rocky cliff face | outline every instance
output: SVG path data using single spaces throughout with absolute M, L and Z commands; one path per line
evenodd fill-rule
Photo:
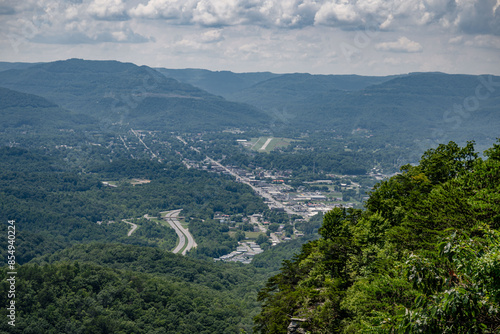
M 304 334 L 306 333 L 305 329 L 301 328 L 301 324 L 306 321 L 306 319 L 298 318 L 291 318 L 291 321 L 288 327 L 288 329 L 287 334 Z

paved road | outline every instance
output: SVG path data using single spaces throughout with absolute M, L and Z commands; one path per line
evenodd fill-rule
M 296 212 L 292 209 L 284 205 L 280 202 L 275 199 L 271 195 L 260 188 L 253 185 L 249 182 L 249 179 L 242 177 L 235 173 L 231 170 L 220 163 L 207 156 L 206 157 L 211 163 L 216 165 L 224 169 L 230 174 L 236 178 L 236 181 L 246 184 L 252 188 L 256 193 L 268 201 L 272 203 L 275 207 L 282 208 L 289 214 L 294 215 L 299 215 L 304 216 L 303 214 Z
M 129 231 L 127 235 L 130 237 L 133 232 L 138 228 L 138 225 L 135 224 L 128 221 L 124 219 L 122 221 L 126 223 L 131 225 L 132 227 L 130 231 Z
M 133 129 L 131 127 L 131 130 L 132 132 L 143 145 L 151 154 L 153 158 L 157 158 L 157 156 L 144 142 L 141 138 L 139 133 Z
M 179 242 L 177 246 L 173 251 L 173 253 L 179 253 L 183 249 L 186 244 L 187 239 L 187 245 L 181 255 L 185 255 L 188 251 L 197 246 L 196 242 L 195 242 L 193 237 L 190 232 L 181 225 L 177 218 L 179 214 L 182 209 L 178 210 L 171 211 L 166 214 L 165 219 L 176 232 L 179 238 Z
M 253 216 L 251 216 L 250 219 L 251 223 L 254 224 L 258 225 L 258 227 L 260 231 L 260 232 L 265 233 L 266 233 L 267 229 L 258 221 L 257 217 Z
M 274 244 L 275 243 L 277 244 L 280 243 L 280 239 L 277 237 L 275 233 L 271 233 L 270 236 Z

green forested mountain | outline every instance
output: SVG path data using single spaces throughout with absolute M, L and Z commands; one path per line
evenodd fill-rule
M 500 331 L 500 143 L 495 144 L 481 156 L 472 143 L 436 145 L 450 138 L 461 142 L 474 138 L 480 148 L 498 136 L 500 93 L 500 77 L 420 73 L 391 77 L 323 76 L 292 74 L 211 72 L 202 70 L 160 70 L 180 81 L 166 77 L 151 68 L 112 61 L 71 60 L 40 64 L 0 64 L 0 109 L 0 220 L 16 220 L 15 253 L 17 320 L 15 329 L 0 322 L 1 333 L 286 333 L 292 318 L 310 333 L 495 333 Z M 240 219 L 257 212 L 282 224 L 294 218 L 271 210 L 251 188 L 224 174 L 211 173 L 207 156 L 227 165 L 239 166 L 242 173 L 262 167 L 260 178 L 281 175 L 294 188 L 314 191 L 319 188 L 308 181 L 331 177 L 339 189 L 344 178 L 330 173 L 360 174 L 347 180 L 360 185 L 358 197 L 373 184 L 366 174 L 400 164 L 407 154 L 418 154 L 416 146 L 429 148 L 417 165 L 404 164 L 401 173 L 374 186 L 363 210 L 337 208 L 324 215 L 294 225 L 308 236 L 281 244 L 255 256 L 251 265 L 214 262 L 212 258 L 234 251 L 242 231 L 227 232 L 237 224 L 222 224 L 213 219 L 216 212 Z M 159 217 L 162 211 L 182 209 L 180 219 L 189 229 L 199 246 L 184 256 L 171 254 L 178 237 Z M 243 145 L 240 140 L 270 142 L 280 136 L 285 145 L 267 154 Z M 12 243 L 4 237 L 0 239 L 0 256 L 4 265 L 12 251 Z M 0 302 L 6 306 L 9 283 L 4 279 L 0 284 Z M 212 81 L 211 92 L 249 103 L 231 102 L 187 83 L 207 88 Z M 131 226 L 124 219 L 140 226 L 128 237 Z M 8 224 L 0 224 L 0 230 L 6 237 Z M 285 225 L 285 232 L 294 234 L 293 225 Z M 244 127 L 245 132 L 223 130 Z M 8 312 L 4 306 L 0 314 L 5 319 Z M 3 267 L 0 274 L 6 277 L 8 269 Z
M 289 103 L 309 96 L 313 93 L 335 90 L 349 91 L 354 90 L 360 90 L 368 86 L 378 84 L 389 80 L 397 76 L 380 76 L 382 77 L 351 75 L 313 75 L 305 73 L 281 74 L 266 72 L 244 73 L 236 73 L 228 71 L 212 71 L 201 69 L 177 69 L 157 68 L 156 70 L 168 77 L 196 86 L 213 94 L 220 95 L 230 100 L 253 104 L 261 97 L 267 97 L 257 105 L 263 108 L 280 107 L 285 103 Z M 269 93 L 268 89 L 272 91 L 273 99 Z
M 462 148 L 451 142 L 426 152 L 417 166 L 403 165 L 402 173 L 378 184 L 366 204 L 366 210 L 336 209 L 326 214 L 320 231 L 321 239 L 304 244 L 301 253 L 291 260 L 285 262 L 279 274 L 271 278 L 259 296 L 264 310 L 256 317 L 257 329 L 264 333 L 285 333 L 293 317 L 307 331 L 314 333 L 497 333 L 500 329 L 500 213 L 500 143 L 484 153 L 487 158 L 478 158 L 471 143 Z
M 258 312 L 257 292 L 268 275 L 268 270 L 213 262 L 212 256 L 221 256 L 233 250 L 237 240 L 221 233 L 218 222 L 215 230 L 210 219 L 216 209 L 233 214 L 248 214 L 264 210 L 263 202 L 247 186 L 235 183 L 230 178 L 195 170 L 188 170 L 182 165 L 173 161 L 159 162 L 143 159 L 97 160 L 88 164 L 88 171 L 84 173 L 75 170 L 56 154 L 47 153 L 44 149 L 1 147 L 0 152 L 0 216 L 3 221 L 16 220 L 15 257 L 17 277 L 16 326 L 12 327 L 5 322 L 0 323 L 0 332 L 11 333 L 191 333 L 239 333 L 241 329 L 251 333 L 252 319 Z M 145 215 L 158 216 L 159 211 L 181 208 L 187 217 L 195 217 L 189 226 L 199 245 L 196 254 L 186 257 L 170 253 L 178 239 L 173 229 L 143 218 L 133 220 L 140 227 L 128 237 L 129 227 L 122 219 L 130 220 Z M 0 255 L 5 265 L 12 245 L 7 238 L 0 238 Z M 3 279 L 0 290 L 3 305 L 11 301 L 8 295 L 9 283 Z M 128 181 L 134 178 L 147 178 L 151 183 L 134 186 Z M 116 180 L 117 187 L 104 186 L 103 180 Z M 0 224 L 0 230 L 7 236 L 7 224 Z M 4 307 L 0 313 L 5 318 L 9 311 Z M 210 238 L 199 237 L 210 229 Z M 8 269 L 4 266 L 0 273 L 6 277 Z M 198 261 L 192 257 L 211 258 Z
M 257 83 L 252 86 L 225 96 L 231 100 L 248 103 L 267 110 L 274 108 L 280 109 L 289 107 L 295 103 L 308 99 L 312 99 L 316 96 L 327 93 L 328 94 L 334 91 L 355 91 L 363 89 L 371 85 L 376 85 L 388 81 L 395 76 L 376 77 L 372 76 L 346 75 L 313 75 L 305 73 L 295 73 L 293 74 L 285 74 L 263 81 Z
M 236 73 L 228 71 L 212 71 L 201 69 L 178 69 L 156 68 L 157 71 L 163 74 L 167 77 L 173 78 L 181 82 L 190 84 L 194 86 L 202 89 L 215 95 L 219 95 L 227 98 L 232 94 L 241 91 L 258 83 L 281 75 L 268 72 L 242 73 Z
M 338 208 L 326 214 L 319 232 L 322 238 L 303 244 L 301 252 L 283 263 L 280 272 L 271 278 L 258 295 L 262 308 L 261 312 L 255 298 L 264 281 L 276 268 L 272 256 L 281 257 L 297 246 L 291 243 L 258 257 L 253 265 L 248 266 L 209 262 L 169 253 L 159 248 L 123 244 L 122 240 L 93 239 L 101 242 L 71 243 L 59 238 L 49 239 L 50 233 L 32 235 L 30 243 L 40 242 L 46 249 L 29 262 L 17 267 L 17 321 L 14 330 L 2 322 L 1 329 L 8 332 L 61 333 L 234 333 L 252 330 L 251 318 L 255 315 L 256 333 L 285 333 L 292 319 L 310 333 L 496 333 L 500 328 L 500 233 L 500 143 L 496 144 L 480 159 L 471 142 L 463 148 L 451 142 L 426 152 L 417 166 L 403 165 L 402 173 L 376 185 L 364 210 Z M 40 172 L 51 171 L 63 177 L 64 169 L 52 158 L 39 158 L 15 148 L 1 159 L 8 162 L 1 170 L 24 165 L 19 171 L 25 173 L 30 170 L 28 161 L 35 160 Z M 85 192 L 89 180 L 68 179 L 65 175 L 65 185 L 72 183 L 75 192 Z M 20 249 L 31 248 L 24 240 L 29 236 L 23 229 L 24 220 L 20 219 L 17 225 L 23 237 L 16 246 Z M 40 173 L 41 185 L 52 192 L 65 190 L 54 181 L 48 182 Z M 0 285 L 0 295 L 5 305 L 9 283 L 4 280 Z M 119 174 L 125 177 L 138 172 L 139 165 Z M 110 175 L 113 169 L 100 166 L 98 175 Z M 153 177 L 161 170 L 150 167 L 144 176 Z M 51 201 L 44 200 L 46 210 L 50 211 Z M 15 192 L 26 188 L 21 182 Z M 38 200 L 49 195 L 39 192 Z M 3 307 L 0 314 L 5 317 L 7 310 Z M 2 189 L 10 190 L 4 183 Z
M 93 116 L 99 119 L 101 123 L 112 124 L 127 124 L 132 127 L 150 129 L 177 130 L 222 129 L 226 127 L 257 126 L 265 123 L 268 118 L 265 114 L 247 105 L 227 101 L 192 86 L 164 76 L 149 67 L 114 61 L 91 61 L 76 59 L 39 64 L 23 69 L 11 69 L 0 73 L 0 86 L 44 97 L 69 110 Z
M 378 137 L 382 135 L 388 144 L 406 145 L 415 141 L 428 141 L 424 146 L 434 145 L 451 140 L 463 143 L 468 140 L 475 140 L 480 147 L 490 144 L 498 134 L 496 124 L 500 124 L 500 91 L 499 86 L 500 78 L 495 76 L 452 75 L 441 73 L 412 73 L 395 77 L 317 76 L 302 74 L 285 75 L 259 83 L 243 91 L 233 94 L 232 98 L 238 101 L 248 103 L 267 111 L 274 120 L 274 125 L 289 129 L 298 129 L 302 131 L 313 129 L 335 131 L 341 134 L 359 133 L 364 135 Z
M 3 320 L 0 326 L 3 333 L 174 333 L 237 333 L 242 329 L 248 328 L 249 324 L 244 322 L 243 314 L 248 312 L 250 305 L 234 299 L 234 295 L 222 288 L 209 288 L 199 284 L 174 281 L 161 275 L 147 274 L 136 271 L 113 269 L 92 263 L 64 262 L 43 265 L 29 264 L 19 267 L 16 284 L 19 291 L 16 301 L 17 317 L 15 328 Z M 7 294 L 8 282 L 4 279 L 0 285 L 2 304 L 8 303 Z M 0 313 L 7 320 L 7 310 L 4 306 Z M 1 274 L 6 276 L 6 270 L 1 268 Z
M 0 120 L 1 118 L 0 128 L 4 131 L 9 128 L 17 131 L 22 130 L 31 130 L 37 132 L 59 129 L 80 128 L 83 126 L 87 128 L 96 124 L 96 120 L 88 115 L 79 114 L 62 109 L 54 103 L 35 95 L 23 93 L 0 87 Z
M 229 127 L 250 127 L 277 132 L 282 136 L 288 133 L 304 132 L 313 129 L 344 135 L 358 134 L 387 142 L 393 145 L 406 146 L 421 143 L 422 148 L 451 140 L 461 143 L 473 139 L 481 149 L 491 143 L 498 134 L 495 124 L 499 122 L 500 78 L 494 76 L 452 75 L 441 73 L 413 73 L 406 75 L 379 77 L 348 75 L 330 75 L 251 73 L 212 72 L 203 70 L 154 70 L 148 67 L 113 61 L 70 60 L 38 64 L 27 67 L 0 72 L 0 86 L 41 96 L 69 110 L 93 116 L 100 121 L 101 126 L 123 125 L 139 129 L 178 131 L 220 130 Z M 188 84 L 192 83 L 237 102 L 231 102 Z M 186 83 L 162 75 L 159 71 Z
M 0 60 L 0 71 L 3 71 L 13 69 L 22 69 L 30 67 L 38 63 L 33 63 L 13 62 L 1 62 Z

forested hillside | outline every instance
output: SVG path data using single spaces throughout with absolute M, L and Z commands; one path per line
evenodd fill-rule
M 462 148 L 452 142 L 426 152 L 417 166 L 402 166 L 402 173 L 378 184 L 366 204 L 366 210 L 336 209 L 325 215 L 320 239 L 304 245 L 301 253 L 291 260 L 285 262 L 279 274 L 271 278 L 259 295 L 264 310 L 256 318 L 257 329 L 264 333 L 286 333 L 292 317 L 304 330 L 316 333 L 497 333 L 500 329 L 500 196 L 500 143 L 485 152 L 485 158 L 479 158 L 471 142 Z
M 14 69 L 1 72 L 0 79 L 0 86 L 27 93 L 39 95 L 69 110 L 93 116 L 108 127 L 116 123 L 147 129 L 176 131 L 183 130 L 222 129 L 226 127 L 257 126 L 265 124 L 268 119 L 266 114 L 248 105 L 227 101 L 188 84 L 181 83 L 174 79 L 168 78 L 148 67 L 114 61 L 92 61 L 77 59 L 70 59 L 65 61 L 59 61 L 34 65 L 28 68 Z
M 78 114 L 61 108 L 54 103 L 35 95 L 23 93 L 0 87 L 0 116 L 2 120 L 0 127 L 1 131 L 25 131 L 29 130 L 34 132 L 41 133 L 58 129 L 81 128 L 90 128 L 96 125 L 96 120 L 88 115 Z
M 291 107 L 296 103 L 300 103 L 306 99 L 311 100 L 308 102 L 313 102 L 311 98 L 317 96 L 324 94 L 331 94 L 337 91 L 345 92 L 361 90 L 369 86 L 383 83 L 395 77 L 393 76 L 385 76 L 381 77 L 350 75 L 313 75 L 305 73 L 294 73 L 292 74 L 284 74 L 274 78 L 259 82 L 245 89 L 229 94 L 225 95 L 228 99 L 251 104 L 265 109 Z
M 163 74 L 167 77 L 173 78 L 181 82 L 190 84 L 194 86 L 202 89 L 215 95 L 219 95 L 228 98 L 232 94 L 238 92 L 268 79 L 281 76 L 278 74 L 267 72 L 243 73 L 236 73 L 228 71 L 212 71 L 201 69 L 178 69 L 156 68 L 157 71 Z
M 198 284 L 182 282 L 157 275 L 148 274 L 132 271 L 112 269 L 91 263 L 65 262 L 43 265 L 29 264 L 19 267 L 17 285 L 20 292 L 16 302 L 18 319 L 15 328 L 2 321 L 0 326 L 4 333 L 187 333 L 236 333 L 245 326 L 241 322 L 248 305 L 243 304 L 221 286 L 214 290 Z M 7 303 L 6 292 L 8 282 L 3 279 L 0 290 L 5 293 L 1 297 L 3 305 Z M 3 307 L 0 313 L 5 320 L 8 311 Z M 5 276 L 6 272 L 3 268 L 0 273 Z
M 453 75 L 437 73 L 418 73 L 389 77 L 339 76 L 326 76 L 302 74 L 289 74 L 261 82 L 229 97 L 233 100 L 250 104 L 267 111 L 274 120 L 273 125 L 279 129 L 283 128 L 285 133 L 291 129 L 302 131 L 315 130 L 333 131 L 342 135 L 357 133 L 367 136 L 376 141 L 382 137 L 385 142 L 392 145 L 407 146 L 417 141 L 426 142 L 425 147 L 452 140 L 464 144 L 468 140 L 475 140 L 478 145 L 485 149 L 498 136 L 498 130 L 494 124 L 498 124 L 500 93 L 498 87 L 500 78 L 496 76 Z

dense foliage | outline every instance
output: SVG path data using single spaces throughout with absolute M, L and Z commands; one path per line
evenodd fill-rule
M 500 231 L 500 145 L 496 144 L 484 153 L 487 158 L 479 158 L 471 142 L 462 148 L 452 142 L 426 152 L 417 166 L 403 165 L 402 173 L 378 184 L 367 202 L 365 211 L 350 209 L 335 209 L 324 216 L 323 226 L 319 230 L 321 238 L 304 245 L 301 253 L 284 263 L 280 273 L 269 280 L 267 286 L 258 294 L 264 308 L 256 319 L 257 329 L 264 333 L 284 333 L 292 317 L 302 319 L 301 326 L 306 330 L 317 333 L 497 333 L 500 329 Z
M 0 87 L 0 117 L 2 121 L 0 124 L 0 131 L 5 131 L 10 128 L 16 131 L 23 131 L 30 130 L 38 132 L 54 131 L 55 129 L 66 128 L 89 128 L 96 125 L 96 120 L 89 116 L 68 111 L 41 97 L 35 95 L 22 93 L 8 89 Z
M 22 332 L 43 333 L 107 333 L 112 332 L 135 333 L 238 333 L 241 329 L 251 333 L 252 319 L 259 311 L 257 293 L 271 273 L 277 269 L 276 264 L 285 252 L 290 253 L 297 249 L 297 245 L 288 244 L 273 251 L 273 256 L 265 261 L 274 263 L 268 266 L 261 260 L 259 266 L 235 264 L 199 260 L 163 251 L 157 248 L 108 243 L 91 243 L 77 245 L 34 259 L 30 263 L 18 267 L 16 286 L 19 292 L 16 298 L 17 313 L 16 318 L 16 331 L 9 331 L 4 322 L 0 328 L 12 333 Z M 8 282 L 4 281 L 0 286 L 1 302 L 5 305 L 7 298 Z M 7 309 L 1 308 L 0 316 L 5 316 Z M 6 275 L 4 269 L 0 274 Z
M 69 110 L 93 116 L 103 125 L 121 124 L 125 123 L 134 128 L 144 128 L 166 131 L 220 129 L 230 126 L 234 127 L 262 126 L 268 118 L 266 114 L 249 105 L 227 101 L 219 96 L 212 95 L 198 88 L 166 77 L 149 67 L 114 61 L 91 61 L 79 59 L 70 59 L 64 61 L 36 64 L 28 68 L 21 68 L 4 71 L 0 77 L 0 86 L 26 93 L 39 95 Z
M 176 282 L 157 275 L 145 274 L 134 271 L 112 269 L 88 263 L 60 263 L 45 265 L 25 265 L 18 268 L 16 287 L 19 292 L 16 298 L 16 326 L 12 327 L 5 321 L 1 321 L 0 328 L 9 333 L 177 333 L 235 333 L 244 326 L 240 323 L 244 310 L 241 304 L 235 303 L 230 295 L 199 285 Z M 5 279 L 0 283 L 1 301 L 2 305 L 8 304 L 7 293 L 9 283 Z M 6 320 L 7 310 L 4 306 L 0 311 L 2 318 Z M 6 277 L 6 269 L 1 269 L 2 276 Z

